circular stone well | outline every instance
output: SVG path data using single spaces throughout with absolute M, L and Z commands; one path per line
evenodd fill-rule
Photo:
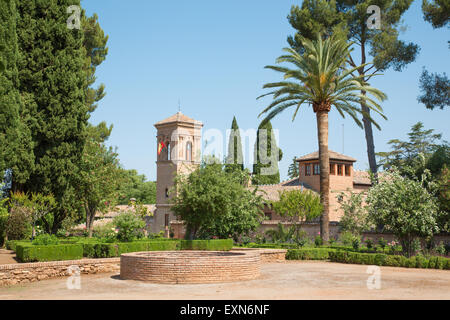
M 244 252 L 222 251 L 201 251 L 187 250 L 185 251 L 160 251 L 138 252 L 122 254 L 120 258 L 120 278 L 127 280 L 137 280 L 158 283 L 168 283 L 172 284 L 185 283 L 211 283 L 237 281 L 256 279 L 260 274 L 260 253 L 251 251 Z

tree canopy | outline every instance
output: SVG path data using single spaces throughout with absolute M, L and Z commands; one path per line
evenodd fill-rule
M 262 219 L 262 198 L 256 194 L 256 190 L 252 191 L 244 187 L 243 179 L 248 173 L 244 171 L 225 172 L 223 165 L 217 163 L 209 164 L 203 163 L 199 168 L 188 175 L 178 175 L 175 179 L 175 186 L 171 191 L 174 195 L 171 200 L 173 204 L 172 209 L 179 219 L 184 221 L 186 228 L 186 237 L 191 239 L 200 238 L 210 238 L 214 236 L 221 238 L 227 238 L 232 237 L 236 240 L 241 236 L 255 230 Z

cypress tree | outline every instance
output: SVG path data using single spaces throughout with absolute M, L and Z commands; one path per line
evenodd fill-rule
M 35 166 L 29 178 L 21 188 L 22 190 L 53 194 L 58 204 L 52 216 L 44 219 L 47 231 L 56 232 L 65 218 L 72 212 L 75 204 L 74 182 L 86 139 L 86 129 L 89 116 L 89 108 L 86 102 L 87 75 L 86 70 L 86 50 L 83 44 L 84 35 L 82 30 L 68 28 L 66 23 L 69 16 L 66 11 L 70 5 L 81 5 L 79 0 L 17 1 L 18 10 L 22 19 L 18 20 L 17 31 L 21 58 L 19 62 L 19 82 L 20 94 L 27 97 L 23 107 L 32 119 L 31 126 L 34 145 Z
M 278 166 L 278 162 L 282 159 L 283 152 L 276 144 L 275 138 L 271 122 L 267 121 L 260 124 L 258 128 L 257 137 L 254 149 L 254 158 L 256 161 L 253 166 L 253 174 L 252 183 L 257 185 L 266 184 L 276 184 L 280 182 L 280 175 Z M 266 170 L 271 174 L 267 174 Z
M 228 146 L 228 154 L 226 159 L 225 170 L 226 172 L 230 172 L 236 170 L 244 170 L 242 144 L 239 128 L 235 116 L 233 119 L 231 129 Z
M 28 127 L 28 117 L 22 108 L 23 102 L 19 93 L 18 70 L 17 66 L 19 54 L 17 31 L 17 26 L 18 14 L 15 0 L 4 0 L 0 2 L 0 173 L 2 178 L 5 170 L 10 170 L 8 177 L 13 173 L 17 182 L 22 184 L 28 178 L 34 162 L 32 151 L 31 133 Z

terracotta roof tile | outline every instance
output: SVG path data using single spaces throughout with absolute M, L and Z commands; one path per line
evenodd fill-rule
M 329 150 L 329 155 L 330 159 L 335 160 L 342 160 L 347 161 L 356 162 L 356 159 L 353 158 L 346 155 L 341 154 L 331 150 Z M 297 158 L 296 161 L 319 160 L 319 152 L 317 151 L 312 153 L 311 153 L 301 157 Z

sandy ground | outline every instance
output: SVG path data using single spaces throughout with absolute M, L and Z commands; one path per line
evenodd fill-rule
M 185 300 L 207 299 L 221 299 L 225 300 L 236 299 L 381 299 L 441 299 L 450 300 L 450 271 L 444 270 L 413 269 L 386 267 L 381 267 L 381 289 L 367 289 L 367 279 L 371 276 L 367 272 L 368 266 L 360 265 L 352 265 L 314 261 L 291 261 L 283 263 L 263 264 L 261 276 L 258 280 L 216 284 L 176 285 L 154 284 L 120 279 L 117 274 L 81 275 L 81 289 L 67 289 L 67 278 L 54 279 L 7 288 L 0 288 L 0 300 L 13 299 L 83 299 L 92 300 L 115 299 Z
M 3 264 L 11 264 L 18 263 L 16 259 L 15 258 L 16 256 L 14 251 L 4 249 L 0 249 L 0 265 Z

